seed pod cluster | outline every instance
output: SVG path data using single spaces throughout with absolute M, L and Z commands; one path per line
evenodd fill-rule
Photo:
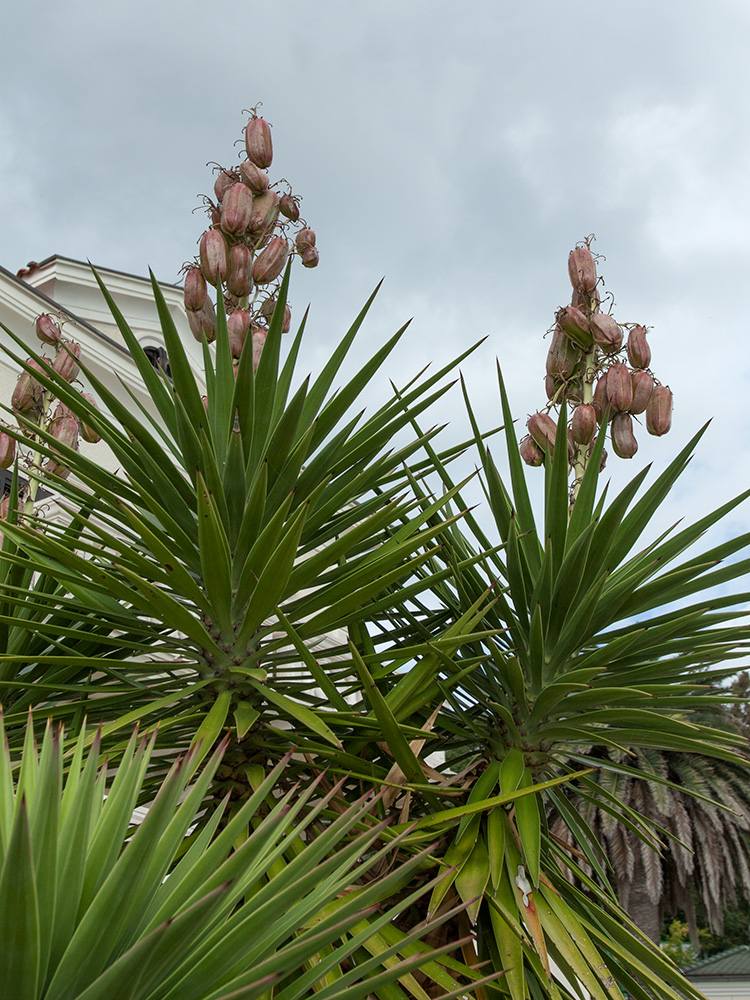
M 219 168 L 213 187 L 213 198 L 204 198 L 211 223 L 199 242 L 199 257 L 185 267 L 184 301 L 191 332 L 199 342 L 205 337 L 210 343 L 216 336 L 215 312 L 207 286 L 221 289 L 229 319 L 238 311 L 242 316 L 231 323 L 230 344 L 233 355 L 237 358 L 238 345 L 246 340 L 248 331 L 252 331 L 253 349 L 259 355 L 271 316 L 267 304 L 276 300 L 283 273 L 289 258 L 296 255 L 307 269 L 317 266 L 319 259 L 315 233 L 300 215 L 300 199 L 285 180 L 272 183 L 268 171 L 273 161 L 272 126 L 253 109 L 244 130 L 244 157 L 237 168 Z M 289 331 L 291 319 L 288 307 L 284 311 L 283 332 Z
M 28 370 L 24 369 L 19 376 L 11 398 L 11 409 L 18 416 L 20 427 L 0 431 L 0 468 L 8 470 L 16 461 L 27 470 L 41 467 L 43 471 L 65 479 L 71 472 L 64 464 L 62 452 L 42 462 L 41 452 L 33 447 L 37 441 L 56 452 L 57 445 L 78 450 L 80 438 L 91 444 L 101 440 L 98 431 L 91 425 L 83 423 L 71 407 L 56 398 L 54 387 L 47 387 L 41 379 L 47 377 L 54 381 L 55 374 L 74 387 L 79 374 L 80 346 L 76 341 L 63 338 L 62 320 L 42 313 L 35 321 L 35 332 L 42 342 L 55 348 L 54 359 L 43 355 L 40 362 L 32 358 L 27 359 Z M 79 391 L 81 396 L 95 412 L 99 408 L 91 395 Z M 18 448 L 13 434 L 21 432 L 24 436 L 27 447 Z M 53 442 L 37 432 L 37 428 L 52 437 Z M 5 515 L 0 510 L 0 519 Z
M 652 435 L 661 436 L 670 430 L 673 398 L 668 386 L 660 385 L 651 369 L 651 350 L 646 327 L 633 323 L 619 323 L 610 312 L 603 311 L 596 262 L 588 239 L 569 253 L 568 271 L 572 289 L 571 303 L 556 310 L 546 362 L 545 387 L 548 403 L 545 411 L 532 415 L 527 422 L 528 435 L 519 444 L 521 458 L 531 466 L 541 465 L 545 454 L 552 456 L 555 437 L 554 411 L 565 399 L 569 412 L 568 450 L 575 477 L 581 476 L 593 447 L 598 425 L 608 418 L 613 451 L 619 457 L 632 458 L 638 449 L 633 418 L 645 413 L 646 430 Z M 297 249 L 304 254 L 299 241 L 305 242 L 304 230 L 297 235 Z

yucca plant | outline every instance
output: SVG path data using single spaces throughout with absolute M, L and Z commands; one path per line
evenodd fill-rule
M 659 852 L 661 829 L 614 791 L 616 775 L 638 776 L 637 753 L 659 752 L 714 758 L 747 773 L 747 760 L 737 752 L 744 742 L 726 729 L 697 722 L 696 711 L 728 700 L 718 684 L 737 671 L 736 660 L 747 654 L 750 634 L 742 608 L 748 592 L 716 594 L 716 587 L 743 578 L 750 566 L 747 533 L 703 551 L 693 551 L 702 535 L 748 496 L 746 492 L 696 522 L 643 544 L 643 535 L 687 464 L 701 436 L 701 430 L 648 489 L 642 490 L 646 469 L 611 500 L 600 486 L 607 421 L 602 411 L 600 432 L 590 449 L 569 448 L 565 399 L 544 459 L 543 525 L 538 525 L 503 381 L 498 371 L 510 476 L 506 484 L 482 438 L 467 395 L 466 400 L 482 464 L 487 501 L 497 533 L 493 539 L 471 515 L 445 529 L 443 548 L 426 564 L 436 583 L 430 605 L 405 611 L 409 624 L 426 642 L 472 610 L 483 609 L 471 625 L 479 634 L 442 658 L 444 707 L 423 747 L 425 755 L 442 748 L 448 761 L 434 782 L 459 780 L 467 790 L 451 811 L 426 808 L 417 828 L 451 830 L 439 858 L 450 874 L 433 892 L 429 913 L 463 898 L 479 930 L 480 955 L 508 974 L 488 991 L 517 1000 L 540 995 L 575 995 L 578 982 L 593 996 L 696 996 L 696 992 L 646 939 L 618 903 L 605 850 L 586 816 L 590 805 Z M 435 694 L 429 683 L 419 685 L 419 664 L 406 679 L 374 671 L 398 723 L 430 710 Z M 458 488 L 435 452 L 431 456 L 445 491 Z M 551 810 L 557 818 L 554 834 L 546 823 Z M 573 780 L 581 810 L 570 799 Z
M 381 348 L 339 392 L 331 392 L 370 301 L 315 380 L 294 381 L 303 322 L 285 353 L 287 270 L 260 353 L 248 335 L 240 348 L 217 294 L 215 355 L 209 350 L 205 300 L 190 325 L 204 339 L 205 400 L 156 282 L 153 286 L 170 360 L 171 380 L 154 371 L 103 285 L 102 291 L 142 374 L 153 408 L 126 405 L 88 375 L 106 413 L 100 413 L 51 367 L 15 356 L 20 365 L 109 445 L 122 471 L 114 476 L 29 420 L 14 435 L 75 475 L 43 474 L 68 505 L 68 526 L 46 525 L 11 506 L 0 556 L 1 685 L 11 746 L 20 750 L 25 714 L 102 724 L 101 743 L 120 766 L 131 751 L 123 736 L 135 720 L 159 728 L 159 748 L 169 756 L 199 743 L 204 752 L 229 731 L 231 744 L 205 791 L 214 805 L 228 792 L 230 824 L 293 741 L 298 748 L 279 781 L 284 795 L 293 776 L 311 788 L 310 809 L 324 796 L 323 829 L 365 789 L 386 786 L 359 816 L 385 873 L 399 856 L 416 859 L 409 879 L 389 887 L 402 915 L 372 932 L 372 915 L 362 916 L 358 966 L 408 958 L 426 917 L 439 915 L 455 939 L 474 922 L 478 936 L 461 957 L 503 974 L 485 990 L 515 1000 L 566 997 L 693 997 L 699 995 L 629 921 L 612 891 L 601 846 L 560 789 L 575 779 L 577 795 L 603 797 L 593 769 L 628 766 L 596 753 L 597 746 L 644 747 L 735 759 L 736 739 L 722 730 L 696 726 L 685 715 L 716 697 L 711 687 L 747 649 L 748 629 L 734 620 L 745 594 L 709 599 L 710 587 L 739 578 L 748 560 L 717 568 L 718 562 L 746 548 L 747 535 L 676 562 L 740 497 L 693 525 L 643 545 L 642 534 L 689 459 L 697 437 L 640 497 L 645 471 L 609 503 L 599 487 L 606 417 L 595 444 L 574 447 L 571 491 L 565 394 L 556 431 L 544 434 L 544 525 L 536 523 L 502 379 L 500 388 L 511 481 L 503 483 L 467 399 L 496 537 L 474 520 L 448 467 L 464 444 L 436 450 L 434 429 L 421 431 L 420 415 L 448 389 L 442 380 L 462 359 L 402 387 L 367 420 L 350 412 L 403 333 Z M 592 409 L 597 355 L 592 334 L 576 355 L 557 342 L 573 367 L 563 379 Z M 430 965 L 384 994 L 397 1000 L 457 987 L 444 966 Z M 606 795 L 605 807 L 630 829 L 657 843 L 647 816 Z M 625 406 L 625 370 L 607 354 L 613 387 L 609 404 Z M 223 283 L 218 239 L 204 247 L 208 278 Z M 634 455 L 628 421 L 620 419 L 615 433 L 617 453 Z M 571 834 L 564 841 L 551 835 L 545 817 L 554 806 Z M 645 332 L 633 336 L 633 361 L 645 371 Z M 160 769 L 151 766 L 142 788 L 147 800 L 155 793 Z M 339 952 L 327 967 L 336 978 L 353 972 Z M 599 316 L 595 279 L 580 306 Z M 288 841 L 277 856 L 284 871 L 296 862 Z M 230 316 L 245 309 L 240 292 L 229 292 Z M 652 422 L 661 434 L 668 418 L 661 402 Z M 318 260 L 308 236 L 301 255 Z
M 335 816 L 329 815 L 335 793 L 321 794 L 316 784 L 278 796 L 274 791 L 287 759 L 273 769 L 234 816 L 226 818 L 226 800 L 210 812 L 200 832 L 190 833 L 224 749 L 220 747 L 197 773 L 197 750 L 174 763 L 140 823 L 133 829 L 132 816 L 152 755 L 154 740 L 132 733 L 116 775 L 99 766 L 99 734 L 86 754 L 84 734 L 66 745 L 62 731 L 49 725 L 38 748 L 30 724 L 19 767 L 3 741 L 0 765 L 0 996 L 9 1000 L 169 1000 L 244 1000 L 269 995 L 286 1000 L 315 996 L 345 1000 L 371 995 L 388 996 L 397 980 L 410 981 L 415 967 L 433 965 L 442 981 L 454 985 L 447 995 L 468 994 L 479 976 L 455 977 L 440 962 L 451 962 L 439 950 L 415 947 L 427 926 L 399 941 L 399 949 L 414 945 L 412 956 L 398 961 L 396 947 L 377 948 L 373 958 L 367 950 L 399 914 L 379 904 L 407 883 L 423 859 L 417 856 L 375 879 L 367 876 L 384 852 L 377 845 L 379 826 L 365 823 L 372 807 L 367 795 Z M 412 905 L 424 889 L 405 893 L 400 907 Z
M 7 522 L 3 619 L 8 627 L 0 688 L 8 719 L 20 719 L 27 708 L 47 704 L 73 720 L 85 711 L 91 721 L 159 721 L 173 749 L 186 749 L 205 720 L 201 735 L 216 737 L 228 720 L 237 737 L 227 756 L 242 782 L 242 767 L 282 752 L 287 741 L 274 726 L 290 724 L 332 748 L 342 748 L 338 728 L 350 729 L 357 711 L 344 698 L 352 679 L 351 664 L 320 666 L 312 651 L 322 646 L 328 662 L 346 648 L 346 632 L 376 609 L 404 600 L 397 587 L 407 583 L 405 594 L 429 585 L 413 573 L 435 549 L 443 526 L 428 523 L 449 497 L 422 511 L 410 491 L 405 466 L 435 430 L 389 451 L 392 437 L 447 390 L 441 379 L 458 361 L 412 385 L 365 420 L 347 415 L 354 402 L 398 342 L 402 330 L 335 395 L 329 391 L 367 311 L 369 302 L 316 381 L 292 385 L 302 328 L 280 364 L 285 282 L 256 373 L 249 338 L 235 370 L 220 307 L 216 359 L 206 352 L 206 405 L 159 290 L 154 284 L 172 370 L 172 384 L 154 371 L 104 287 L 104 294 L 140 368 L 160 421 L 121 402 L 88 374 L 111 417 L 101 414 L 47 365 L 34 376 L 111 447 L 123 471 L 117 476 L 34 426 L 37 450 L 55 457 L 75 472 L 75 480 L 48 477 L 69 505 L 70 523 L 62 528 L 12 513 Z M 32 585 L 30 566 L 44 574 Z

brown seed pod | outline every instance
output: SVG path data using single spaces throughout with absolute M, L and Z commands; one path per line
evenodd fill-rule
M 184 287 L 184 300 L 186 311 L 201 311 L 207 294 L 207 289 L 206 282 L 199 267 L 191 267 L 186 273 Z
M 286 193 L 280 197 L 279 206 L 279 212 L 285 217 L 291 221 L 296 222 L 299 218 L 299 206 L 295 197 L 290 193 Z
M 249 188 L 243 183 L 239 182 L 230 186 L 226 192 L 222 203 L 220 225 L 222 231 L 228 234 L 238 236 L 244 234 L 251 222 L 253 206 L 253 195 Z
M 556 380 L 565 380 L 571 377 L 580 363 L 581 355 L 580 349 L 567 337 L 560 326 L 556 324 L 546 361 L 546 374 Z
M 612 316 L 605 313 L 595 313 L 590 320 L 590 329 L 594 342 L 601 348 L 604 353 L 615 353 L 621 349 L 623 341 L 623 332 Z
M 260 313 L 269 324 L 276 308 L 276 298 L 269 297 L 263 303 L 260 308 Z M 284 307 L 284 313 L 282 323 L 282 333 L 288 333 L 291 325 L 291 310 L 288 304 Z
M 251 162 L 262 169 L 266 169 L 271 165 L 273 154 L 271 131 L 269 124 L 264 118 L 256 117 L 249 120 L 245 129 L 245 144 L 248 156 Z
M 553 376 L 547 375 L 545 378 L 545 390 L 548 400 L 552 400 L 555 396 L 559 388 L 563 386 L 564 382 L 560 380 L 556 380 Z
M 13 392 L 11 400 L 11 407 L 14 412 L 25 414 L 30 417 L 37 416 L 41 413 L 44 397 L 44 386 L 29 372 L 24 370 L 19 377 Z M 41 372 L 43 370 L 40 364 L 34 359 L 27 359 L 27 363 L 31 368 Z M 44 357 L 44 362 L 51 363 L 49 358 Z
M 253 198 L 253 207 L 249 227 L 249 231 L 256 239 L 271 229 L 277 220 L 279 197 L 274 190 L 270 189 Z
M 225 238 L 218 229 L 210 229 L 202 235 L 199 247 L 200 266 L 203 276 L 207 282 L 214 286 L 225 279 L 227 272 L 227 246 Z
M 239 179 L 234 171 L 221 170 L 217 176 L 214 186 L 214 190 L 215 196 L 218 202 L 222 201 L 228 189 Z
M 264 284 L 274 281 L 282 272 L 289 256 L 290 248 L 286 240 L 278 236 L 273 238 L 270 242 L 254 261 L 252 266 L 251 273 L 253 279 L 256 284 Z
M 633 399 L 629 411 L 632 414 L 639 414 L 645 411 L 654 387 L 654 381 L 652 376 L 646 371 L 639 370 L 632 373 Z
M 0 432 L 0 469 L 8 469 L 13 465 L 15 458 L 15 439 L 4 432 Z
M 243 243 L 235 243 L 228 252 L 226 282 L 228 291 L 239 299 L 249 295 L 252 291 L 253 285 L 251 275 L 252 255 L 248 246 Z
M 598 287 L 590 292 L 586 292 L 574 290 L 571 299 L 571 305 L 583 311 L 586 315 L 590 315 L 594 311 L 598 310 L 601 304 L 601 298 Z
M 201 312 L 189 312 L 188 315 L 189 326 L 194 337 L 199 343 L 204 336 L 209 344 L 215 340 L 216 334 L 216 318 L 214 306 L 208 295 Z
M 571 428 L 567 427 L 567 445 L 568 461 L 570 466 L 573 467 L 575 463 L 578 446 L 573 437 Z
M 36 318 L 35 324 L 36 334 L 39 340 L 46 344 L 55 345 L 61 340 L 61 331 L 60 327 L 50 314 L 42 314 Z
M 81 438 L 88 443 L 96 443 L 102 439 L 96 430 L 88 424 L 81 422 L 80 427 Z M 98 411 L 99 407 L 94 397 L 88 393 L 81 393 L 83 399 L 87 401 L 91 407 Z
M 592 344 L 592 336 L 590 331 L 589 320 L 580 309 L 569 305 L 558 310 L 555 317 L 557 323 L 568 337 L 582 350 L 588 350 Z
M 316 233 L 311 229 L 305 228 L 300 230 L 295 239 L 295 245 L 298 251 L 301 253 L 305 251 L 305 249 L 315 247 L 316 243 Z
M 588 293 L 592 292 L 596 286 L 597 280 L 595 263 L 588 247 L 577 247 L 570 252 L 568 260 L 568 268 L 571 284 L 576 291 Z
M 654 388 L 646 408 L 646 422 L 648 433 L 657 436 L 662 436 L 670 430 L 673 405 L 673 395 L 669 387 L 659 385 Z
M 319 251 L 314 247 L 308 247 L 300 254 L 302 265 L 308 268 L 313 268 L 317 266 L 319 262 Z
M 603 448 L 600 463 L 599 472 L 603 471 L 606 466 L 608 455 L 607 450 Z M 590 444 L 588 448 L 588 456 L 591 457 L 596 443 L 596 439 L 593 439 Z
M 62 479 L 66 479 L 69 477 L 71 470 L 60 462 L 54 459 L 49 459 L 42 467 L 45 473 L 56 476 Z
M 556 438 L 557 426 L 555 420 L 547 414 L 542 412 L 537 412 L 529 417 L 527 421 L 527 428 L 531 436 L 538 446 L 544 451 L 552 455 Z
M 630 408 L 633 398 L 633 391 L 631 373 L 625 363 L 617 363 L 607 370 L 607 396 L 611 409 L 616 412 L 627 412 Z
M 78 418 L 68 411 L 68 413 L 64 413 L 59 416 L 54 416 L 50 422 L 48 428 L 49 433 L 60 443 L 70 448 L 77 449 L 80 424 Z
M 646 338 L 647 332 L 643 326 L 633 326 L 629 332 L 627 342 L 627 351 L 629 362 L 634 369 L 643 369 L 648 368 L 651 362 L 651 350 Z
M 611 426 L 611 438 L 614 451 L 619 457 L 628 459 L 633 457 L 639 448 L 633 430 L 632 417 L 627 413 L 617 412 L 613 418 Z
M 592 404 L 595 410 L 598 422 L 601 424 L 609 406 L 609 401 L 607 393 L 607 375 L 605 371 L 598 380 L 594 390 Z
M 573 412 L 571 422 L 571 432 L 573 439 L 576 444 L 585 445 L 589 443 L 595 435 L 597 427 L 597 416 L 595 408 L 592 404 L 580 404 Z
M 544 453 L 535 442 L 530 435 L 526 435 L 521 441 L 519 445 L 519 452 L 524 462 L 528 465 L 534 467 L 538 467 L 542 465 L 544 461 Z
M 253 194 L 257 195 L 262 194 L 268 189 L 270 181 L 268 174 L 251 161 L 247 160 L 240 164 L 240 173 L 242 181 L 249 187 Z
M 319 251 L 314 247 L 309 247 L 301 252 L 300 259 L 303 266 L 307 268 L 314 268 L 318 266 L 320 257 L 319 256 Z
M 53 369 L 64 379 L 69 382 L 74 381 L 79 372 L 78 360 L 80 356 L 80 346 L 77 342 L 71 341 L 62 341 L 52 365 Z

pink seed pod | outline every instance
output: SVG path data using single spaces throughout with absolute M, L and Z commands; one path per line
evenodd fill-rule
M 21 413 L 31 416 L 38 416 L 42 410 L 44 398 L 44 387 L 29 371 L 23 371 L 19 377 L 13 392 L 11 400 L 11 407 L 14 412 Z M 26 363 L 33 369 L 42 372 L 42 367 L 36 360 L 29 358 Z M 51 364 L 50 359 L 45 356 L 43 359 L 47 364 Z
M 238 298 L 249 296 L 253 287 L 250 270 L 252 262 L 252 256 L 249 247 L 243 243 L 238 243 L 229 248 L 226 281 L 228 291 Z
M 256 117 L 249 120 L 245 129 L 245 144 L 248 156 L 251 162 L 262 169 L 266 169 L 271 165 L 273 154 L 271 131 L 269 124 L 262 118 Z
M 633 432 L 633 425 L 631 416 L 627 413 L 617 412 L 614 417 L 611 426 L 611 438 L 614 451 L 620 457 L 626 459 L 632 458 L 638 450 L 638 445 Z
M 607 375 L 607 395 L 611 408 L 615 412 L 628 412 L 632 403 L 633 391 L 631 374 L 626 364 L 618 363 L 609 368 Z
M 604 353 L 615 353 L 621 349 L 623 341 L 623 332 L 612 316 L 605 313 L 595 313 L 590 320 L 590 329 L 594 342 L 601 348 Z
M 80 357 L 80 346 L 77 342 L 71 341 L 62 341 L 60 345 L 54 361 L 52 365 L 53 370 L 59 374 L 66 381 L 71 382 L 75 380 L 79 372 L 78 360 Z
M 198 312 L 188 312 L 187 314 L 190 330 L 196 341 L 201 342 L 202 338 L 202 315 Z
M 314 247 L 309 247 L 301 252 L 301 259 L 302 265 L 308 268 L 313 268 L 317 266 L 319 262 L 319 251 Z
M 0 432 L 0 469 L 8 469 L 13 465 L 15 458 L 15 439 L 4 432 Z
M 262 194 L 254 197 L 249 229 L 254 238 L 258 238 L 271 229 L 277 220 L 279 197 L 275 191 L 269 189 Z
M 301 253 L 305 251 L 305 249 L 315 247 L 316 243 L 316 233 L 311 229 L 305 228 L 300 230 L 295 239 L 295 245 L 298 251 Z
M 64 417 L 72 417 L 77 420 L 79 419 L 66 404 L 60 401 L 57 405 L 52 416 L 52 420 L 58 419 L 58 420 Z
M 214 186 L 214 190 L 215 196 L 218 202 L 222 201 L 227 191 L 238 179 L 236 173 L 232 171 L 221 170 L 217 176 Z
M 262 170 L 251 161 L 247 160 L 240 164 L 240 173 L 242 181 L 249 187 L 253 194 L 259 195 L 264 193 L 268 189 L 270 181 L 267 173 Z
M 64 414 L 62 415 L 53 417 L 48 426 L 49 433 L 59 442 L 63 445 L 70 448 L 77 449 L 80 423 L 77 418 L 71 414 Z
M 231 355 L 235 359 L 239 359 L 242 351 L 247 334 L 250 328 L 251 319 L 250 314 L 245 310 L 237 309 L 227 317 L 227 324 L 229 343 Z
M 61 331 L 60 327 L 50 314 L 42 314 L 36 318 L 35 324 L 36 334 L 39 340 L 46 344 L 55 345 L 61 340 Z
M 655 384 L 652 376 L 647 371 L 636 371 L 632 373 L 633 399 L 629 411 L 632 414 L 638 414 L 643 413 L 646 409 Z
M 636 369 L 644 369 L 649 367 L 651 360 L 651 350 L 646 338 L 647 332 L 643 326 L 638 325 L 631 328 L 628 335 L 627 344 L 627 353 L 631 366 Z
M 81 436 L 86 443 L 94 444 L 102 439 L 96 430 L 88 424 L 80 422 L 80 430 Z M 99 408 L 98 404 L 93 396 L 88 393 L 81 393 L 83 399 L 94 409 L 98 412 Z
M 598 380 L 594 390 L 592 404 L 595 411 L 598 423 L 602 424 L 606 412 L 609 406 L 609 401 L 607 393 L 607 376 L 605 372 Z
M 559 388 L 563 383 L 558 381 L 553 377 L 549 375 L 545 375 L 545 392 L 548 400 L 552 400 Z
M 294 222 L 298 221 L 300 213 L 298 204 L 296 199 L 291 193 L 287 193 L 281 196 L 279 203 L 279 212 L 286 218 Z
M 538 446 L 544 451 L 552 455 L 556 436 L 557 426 L 555 420 L 545 413 L 538 412 L 531 415 L 527 421 L 527 428 L 531 436 Z
M 251 191 L 244 183 L 238 182 L 230 186 L 225 193 L 222 204 L 220 226 L 223 232 L 237 236 L 242 235 L 247 229 L 251 221 L 253 205 L 253 196 Z
M 262 352 L 267 336 L 267 331 L 261 327 L 254 327 L 252 334 L 253 366 L 255 371 L 257 371 L 259 364 Z
M 212 344 L 216 337 L 216 315 L 213 302 L 207 296 L 203 309 L 200 314 L 202 332 L 205 337 L 208 344 Z
M 583 311 L 588 315 L 598 310 L 601 304 L 601 298 L 598 287 L 590 292 L 578 291 L 574 289 L 571 299 L 571 305 Z
M 578 347 L 587 351 L 592 345 L 592 336 L 590 330 L 589 319 L 578 309 L 572 306 L 568 306 L 557 310 L 556 317 L 557 323 L 563 330 L 567 337 L 571 339 Z
M 654 388 L 646 408 L 646 422 L 648 433 L 657 436 L 662 436 L 670 430 L 673 405 L 673 395 L 669 387 L 659 385 Z
M 184 300 L 186 311 L 201 311 L 207 294 L 207 289 L 206 282 L 199 267 L 191 267 L 186 273 L 184 287 Z
M 603 471 L 606 466 L 608 455 L 607 450 L 603 448 L 601 458 L 599 472 Z M 590 444 L 588 448 L 588 456 L 591 457 L 596 443 L 596 439 L 593 439 Z
M 576 444 L 585 445 L 589 443 L 596 433 L 597 423 L 597 417 L 595 407 L 591 404 L 580 404 L 573 412 L 571 423 L 571 432 L 573 439 Z
M 542 465 L 544 461 L 544 453 L 529 434 L 520 441 L 519 450 L 521 457 L 526 464 L 533 467 L 538 467 Z
M 575 466 L 576 455 L 578 447 L 577 444 L 573 438 L 572 431 L 569 426 L 566 433 L 568 461 L 571 467 Z
M 568 268 L 571 284 L 575 290 L 587 293 L 592 292 L 596 286 L 597 280 L 595 263 L 588 247 L 577 247 L 570 252 L 568 260 Z
M 69 477 L 71 470 L 60 462 L 51 458 L 43 466 L 43 470 L 45 473 L 53 475 L 66 480 Z
M 286 240 L 278 236 L 273 238 L 252 264 L 251 275 L 256 284 L 264 284 L 274 281 L 282 272 L 289 256 L 290 248 Z
M 546 374 L 556 380 L 565 380 L 571 377 L 575 371 L 580 361 L 580 349 L 569 340 L 560 326 L 556 325 L 546 360 Z
M 201 312 L 191 312 L 187 313 L 190 330 L 197 342 L 201 342 L 204 336 L 209 344 L 215 340 L 216 332 L 216 319 L 214 307 L 209 297 L 207 297 Z
M 214 286 L 225 279 L 227 271 L 227 245 L 224 237 L 218 229 L 210 229 L 202 235 L 199 247 L 200 268 L 204 278 L 207 282 Z
M 276 307 L 276 299 L 269 296 L 262 304 L 259 311 L 265 320 L 270 323 L 272 317 Z M 282 326 L 282 333 L 288 333 L 291 325 L 291 310 L 288 304 L 285 305 Z

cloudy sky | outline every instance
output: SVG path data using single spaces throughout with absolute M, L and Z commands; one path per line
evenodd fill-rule
M 220 5 L 194 0 L 41 1 L 4 10 L 4 52 L 0 70 L 0 263 L 12 270 L 55 253 L 141 274 L 151 265 L 162 280 L 177 281 L 180 266 L 194 254 L 205 217 L 192 211 L 213 184 L 207 162 L 236 163 L 245 109 L 260 101 L 273 127 L 276 177 L 284 175 L 303 198 L 303 213 L 318 234 L 321 267 L 293 278 L 292 300 L 297 309 L 311 302 L 310 364 L 321 361 L 382 275 L 386 280 L 362 342 L 375 345 L 413 316 L 406 343 L 388 374 L 398 381 L 429 361 L 443 362 L 482 336 L 490 339 L 463 369 L 485 427 L 497 419 L 494 357 L 503 364 L 516 413 L 523 417 L 543 403 L 544 335 L 556 308 L 568 301 L 567 251 L 592 232 L 617 319 L 652 326 L 653 369 L 675 392 L 674 430 L 659 441 L 640 431 L 641 451 L 631 463 L 610 460 L 621 483 L 646 459 L 662 466 L 707 418 L 715 419 L 691 469 L 672 501 L 668 519 L 695 515 L 750 485 L 748 320 L 743 295 L 750 282 L 750 6 L 746 0 L 715 0 L 710 9 L 695 0 L 528 0 L 523 4 L 480 0 L 461 5 L 440 0 L 326 0 Z M 436 418 L 451 419 L 460 434 L 459 397 Z M 733 518 L 734 529 L 747 531 L 750 509 Z

